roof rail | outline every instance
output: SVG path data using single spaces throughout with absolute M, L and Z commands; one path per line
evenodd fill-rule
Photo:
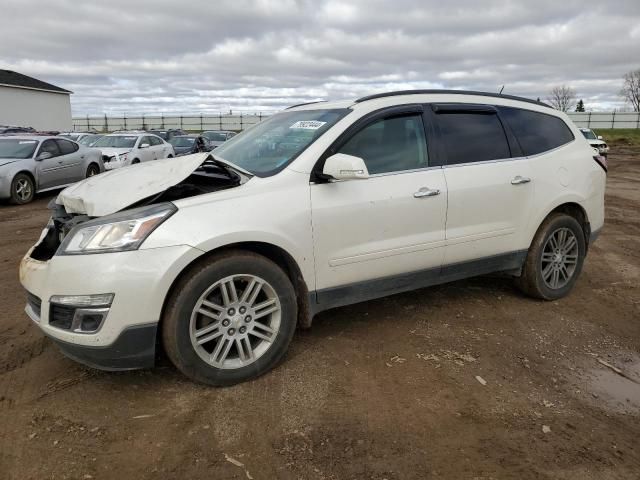
M 359 103 L 370 100 L 393 96 L 419 94 L 452 94 L 469 95 L 484 96 L 496 98 L 501 98 L 525 102 L 552 108 L 550 105 L 539 101 L 517 96 L 493 93 L 475 91 L 459 90 L 435 89 L 419 89 L 415 90 L 409 90 L 395 91 L 370 95 L 359 98 L 354 103 Z
M 293 105 L 286 108 L 284 109 L 287 110 L 305 105 L 309 105 L 313 104 L 326 102 L 326 100 L 318 100 L 320 101 L 315 101 L 302 103 Z

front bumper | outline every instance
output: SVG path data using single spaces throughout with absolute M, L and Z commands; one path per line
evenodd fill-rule
M 125 328 L 113 344 L 104 347 L 84 346 L 66 342 L 50 336 L 65 356 L 85 365 L 97 369 L 111 371 L 119 371 L 153 367 L 155 362 L 155 354 L 157 323 L 145 325 L 138 325 Z
M 126 161 L 125 161 L 113 159 L 108 162 L 104 162 L 104 166 L 106 172 L 107 171 L 117 169 L 128 165 L 130 164 Z
M 30 295 L 25 311 L 45 334 L 56 342 L 67 355 L 91 366 L 108 369 L 120 369 L 139 368 L 152 365 L 155 347 L 155 330 L 161 315 L 164 301 L 173 282 L 184 268 L 201 255 L 202 251 L 186 245 L 168 247 L 143 249 L 135 251 L 90 255 L 54 256 L 49 261 L 39 261 L 30 257 L 31 250 L 20 263 L 20 281 Z M 51 305 L 50 300 L 53 295 L 87 295 L 113 293 L 114 297 L 101 327 L 94 333 L 83 333 L 57 327 L 50 324 Z

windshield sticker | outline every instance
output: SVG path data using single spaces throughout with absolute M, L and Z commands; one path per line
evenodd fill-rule
M 318 121 L 299 121 L 288 127 L 291 129 L 317 130 L 327 123 L 326 122 Z
M 32 144 L 37 142 L 34 140 L 27 140 L 25 141 L 19 141 L 19 144 Z

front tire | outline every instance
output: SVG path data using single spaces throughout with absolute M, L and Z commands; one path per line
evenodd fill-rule
M 35 193 L 35 186 L 32 177 L 24 173 L 18 173 L 13 179 L 11 183 L 11 198 L 10 196 L 11 203 L 20 205 L 28 203 L 33 200 Z
M 521 277 L 517 279 L 517 284 L 523 292 L 533 297 L 546 300 L 554 300 L 566 296 L 572 289 L 582 269 L 586 253 L 586 243 L 583 229 L 576 219 L 563 213 L 555 213 L 548 217 L 539 228 L 535 236 L 526 258 Z
M 100 173 L 100 169 L 98 165 L 94 163 L 91 163 L 87 168 L 86 174 L 86 178 L 88 178 L 99 174 Z
M 239 251 L 229 251 L 214 256 L 199 265 L 179 282 L 168 299 L 162 321 L 162 337 L 165 350 L 172 363 L 189 378 L 213 386 L 228 386 L 257 377 L 275 367 L 285 354 L 296 327 L 297 307 L 295 290 L 285 272 L 269 259 L 251 252 Z

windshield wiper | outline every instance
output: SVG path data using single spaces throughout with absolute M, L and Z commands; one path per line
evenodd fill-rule
M 255 175 L 245 170 L 212 154 L 213 153 L 209 152 L 209 156 L 202 165 L 202 169 L 206 169 L 206 163 L 212 163 L 217 167 L 221 169 L 231 178 L 235 180 L 239 183 L 243 183 Z

